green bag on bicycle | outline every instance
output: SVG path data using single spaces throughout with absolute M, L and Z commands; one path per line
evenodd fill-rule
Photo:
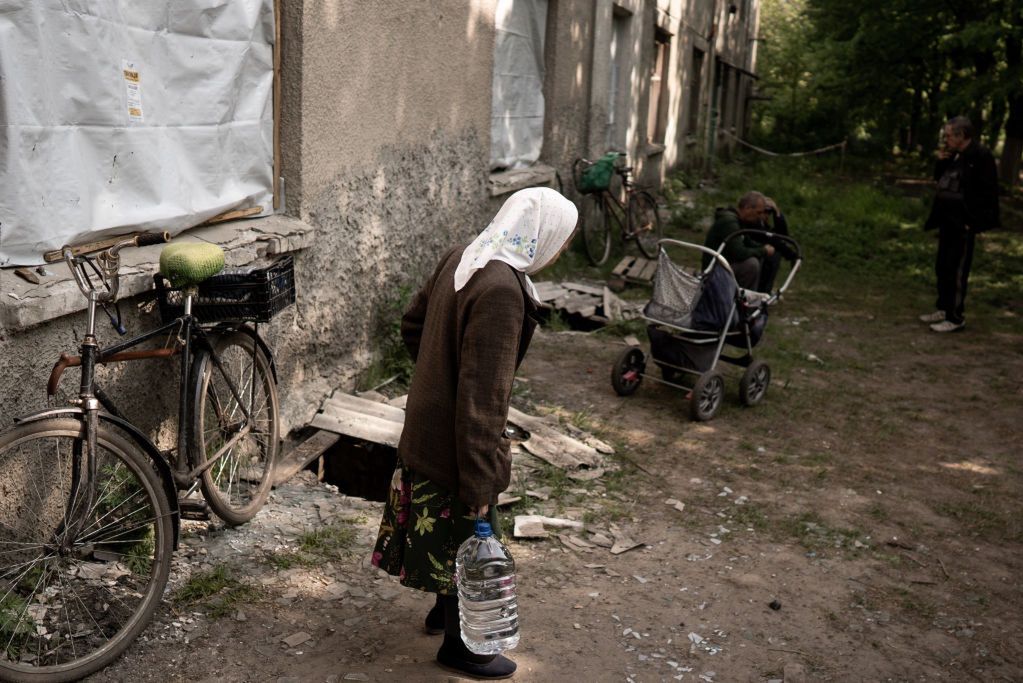
M 615 167 L 615 163 L 620 154 L 613 152 L 603 156 L 582 172 L 578 190 L 584 194 L 600 192 L 609 188 Z

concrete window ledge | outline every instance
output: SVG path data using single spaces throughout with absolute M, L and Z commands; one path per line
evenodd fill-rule
M 490 174 L 488 181 L 488 186 L 491 198 L 529 187 L 540 186 L 554 186 L 556 179 L 556 169 L 540 163 L 535 163 L 531 167 L 497 172 Z
M 243 266 L 264 257 L 298 250 L 311 245 L 316 229 L 293 216 L 275 215 L 261 218 L 234 221 L 192 229 L 175 237 L 173 241 L 195 241 L 200 239 L 218 244 L 225 249 L 225 262 L 230 266 Z M 10 330 L 23 329 L 86 309 L 86 302 L 63 261 L 44 266 L 51 275 L 43 276 L 41 284 L 34 285 L 15 275 L 14 268 L 0 269 L 0 327 Z M 158 271 L 159 254 L 163 245 L 123 250 L 121 262 L 120 298 L 124 299 L 153 289 L 152 275 Z

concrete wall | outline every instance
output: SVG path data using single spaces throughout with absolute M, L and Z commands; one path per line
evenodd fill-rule
M 319 245 L 301 254 L 298 277 L 302 287 L 299 314 L 279 353 L 290 424 L 302 424 L 321 397 L 337 386 L 350 387 L 355 373 L 367 365 L 383 302 L 396 296 L 401 285 L 419 284 L 444 249 L 480 231 L 489 217 L 487 189 L 493 40 L 493 4 L 487 0 L 436 0 L 427 4 L 391 0 L 374 2 L 372 12 L 356 0 L 329 2 L 286 2 L 284 77 L 289 89 L 284 119 L 288 210 L 319 229 Z M 301 39 L 287 41 L 297 32 Z

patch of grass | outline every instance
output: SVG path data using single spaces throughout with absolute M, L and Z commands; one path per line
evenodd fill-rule
M 933 602 L 925 599 L 915 594 L 909 590 L 904 588 L 897 591 L 900 597 L 899 606 L 903 611 L 927 620 L 933 619 L 937 613 L 937 607 Z
M 729 514 L 734 522 L 741 525 L 745 528 L 752 528 L 758 531 L 766 530 L 769 525 L 767 517 L 759 506 L 753 503 L 745 503 L 747 504 L 733 506 Z
M 221 564 L 208 571 L 193 574 L 181 589 L 176 592 L 173 601 L 180 606 L 201 606 L 210 618 L 218 619 L 234 612 L 238 605 L 251 603 L 260 600 L 263 593 L 256 587 L 242 583 L 234 577 L 226 565 Z
M 787 536 L 795 538 L 805 549 L 815 551 L 823 551 L 831 549 L 848 550 L 855 550 L 855 541 L 863 535 L 859 530 L 847 528 L 835 528 L 828 526 L 820 516 L 812 512 L 807 512 L 794 517 L 787 518 L 775 527 L 777 531 Z
M 994 508 L 994 501 L 981 497 L 976 500 L 944 501 L 936 503 L 933 508 L 938 514 L 956 519 L 974 534 L 986 538 L 1013 541 L 1023 540 L 1023 529 L 1018 514 L 1014 515 L 1010 512 L 1004 513 Z
M 410 304 L 414 291 L 410 286 L 404 285 L 392 291 L 380 307 L 375 330 L 376 349 L 374 351 L 374 361 L 361 375 L 358 382 L 359 390 L 367 390 L 377 386 L 393 377 L 398 385 L 407 386 L 411 379 L 414 364 L 404 344 L 401 334 L 401 319 Z
M 888 519 L 888 512 L 880 503 L 873 503 L 867 511 L 870 516 L 876 520 L 882 522 Z
M 356 540 L 357 533 L 350 522 L 346 520 L 339 523 L 335 523 L 310 532 L 305 533 L 298 537 L 299 548 L 303 552 L 326 558 L 339 557 L 349 550 Z
M 208 571 L 198 572 L 191 575 L 186 583 L 175 594 L 174 601 L 179 604 L 190 605 L 205 601 L 212 596 L 225 589 L 239 585 L 238 581 L 232 577 L 230 571 L 227 566 L 221 564 Z
M 275 569 L 280 571 L 298 567 L 308 567 L 317 564 L 313 558 L 291 551 L 283 551 L 265 555 L 264 558 L 265 562 Z

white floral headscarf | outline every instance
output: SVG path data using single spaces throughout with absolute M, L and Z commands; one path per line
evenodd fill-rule
M 527 275 L 526 280 L 532 297 L 538 301 L 538 295 L 528 276 L 548 265 L 559 253 L 574 232 L 578 217 L 578 211 L 574 204 L 552 188 L 541 187 L 520 190 L 509 197 L 491 222 L 464 251 L 454 276 L 455 291 L 461 290 L 476 272 L 492 260 L 502 261 Z

